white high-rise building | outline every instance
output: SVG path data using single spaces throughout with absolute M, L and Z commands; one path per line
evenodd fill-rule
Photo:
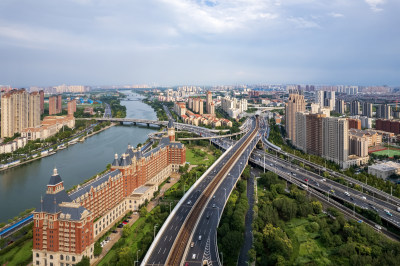
M 349 128 L 348 124 L 348 120 L 344 118 L 331 117 L 327 117 L 322 119 L 322 130 L 323 138 L 322 156 L 327 159 L 333 161 L 343 167 L 345 162 L 348 160 L 349 150 L 349 139 L 348 132 Z

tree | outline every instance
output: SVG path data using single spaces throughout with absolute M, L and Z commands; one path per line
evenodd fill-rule
M 123 227 L 122 232 L 122 236 L 123 238 L 127 238 L 129 236 L 131 232 L 131 230 L 130 226 L 126 225 L 127 226 Z
M 94 246 L 94 256 L 99 256 L 102 252 L 102 248 L 99 242 L 96 242 Z
M 85 256 L 83 256 L 81 261 L 76 264 L 76 266 L 90 266 L 90 261 L 89 257 Z
M 141 207 L 139 211 L 140 217 L 145 217 L 146 216 L 148 212 L 146 207 L 144 206 L 142 207 Z

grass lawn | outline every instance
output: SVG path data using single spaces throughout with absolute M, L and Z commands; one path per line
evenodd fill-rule
M 208 153 L 208 149 L 203 147 L 197 146 L 196 147 L 190 148 L 186 150 L 186 160 L 188 163 L 189 161 L 191 165 L 202 165 L 209 164 L 212 162 L 214 162 L 215 158 L 213 155 Z
M 7 253 L 0 256 L 0 265 L 6 264 L 8 266 L 20 265 L 24 265 L 32 260 L 32 239 L 29 239 L 19 246 L 17 246 L 12 249 L 8 252 Z
M 326 265 L 331 264 L 331 262 L 328 257 L 329 257 L 329 251 L 321 245 L 318 239 L 319 235 L 318 233 L 308 232 L 306 229 L 306 225 L 310 223 L 306 218 L 298 219 L 296 218 L 286 223 L 287 230 L 289 234 L 291 239 L 296 238 L 292 240 L 294 252 L 299 254 L 298 255 L 293 263 L 296 265 L 312 264 L 321 265 Z
M 373 154 L 380 155 L 388 155 L 388 157 L 394 157 L 394 155 L 400 155 L 400 150 L 396 149 L 388 149 L 390 150 L 385 150 L 374 152 L 373 153 Z

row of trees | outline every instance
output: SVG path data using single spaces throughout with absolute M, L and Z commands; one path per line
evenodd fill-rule
M 300 190 L 294 185 L 290 185 L 289 192 L 285 190 L 285 182 L 279 179 L 276 174 L 269 172 L 262 175 L 258 182 L 259 186 L 267 190 L 260 196 L 256 209 L 256 217 L 253 223 L 254 237 L 254 249 L 250 251 L 250 256 L 261 265 L 279 264 L 280 265 L 293 264 L 299 255 L 299 245 L 297 236 L 285 225 L 295 218 L 307 218 L 306 230 L 317 235 L 316 240 L 324 248 L 329 250 L 329 259 L 333 264 L 342 265 L 397 265 L 400 260 L 400 243 L 391 241 L 365 224 L 346 219 L 337 209 L 328 208 L 329 215 L 323 215 L 321 202 L 308 198 L 305 191 Z
M 238 180 L 236 188 L 232 193 L 225 207 L 218 230 L 218 248 L 224 255 L 224 265 L 236 265 L 240 250 L 244 242 L 245 220 L 245 216 L 249 207 L 246 192 L 247 185 L 245 180 Z

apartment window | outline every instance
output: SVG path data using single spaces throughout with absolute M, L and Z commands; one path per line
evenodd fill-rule
M 38 261 L 36 261 L 36 265 L 40 265 L 40 262 Z
M 53 259 L 53 255 L 50 255 L 50 259 L 52 260 Z
M 66 260 L 69 261 L 69 257 L 70 256 L 66 255 Z
M 72 257 L 72 261 L 75 261 L 75 257 L 73 255 Z

